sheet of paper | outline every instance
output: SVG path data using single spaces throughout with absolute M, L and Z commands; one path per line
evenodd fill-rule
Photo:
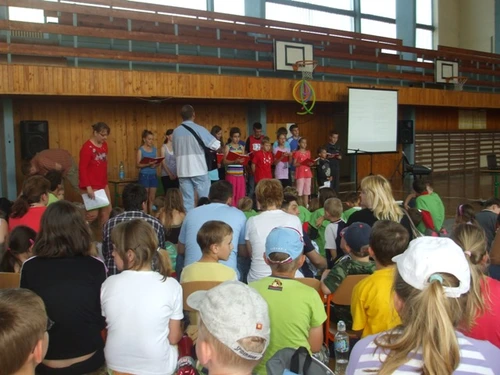
M 330 188 L 331 186 L 331 181 L 325 181 L 322 187 L 325 187 Z
M 110 203 L 104 189 L 102 189 L 94 191 L 95 199 L 91 199 L 86 193 L 81 195 L 82 196 L 86 210 L 89 211 L 100 208 L 108 206 Z

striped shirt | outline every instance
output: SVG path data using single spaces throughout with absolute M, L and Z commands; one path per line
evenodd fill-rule
M 457 375 L 480 374 L 489 375 L 500 374 L 500 349 L 496 347 L 487 341 L 476 340 L 465 336 L 457 331 L 457 335 L 460 351 L 460 362 L 458 367 L 452 374 Z M 354 346 L 346 373 L 349 375 L 359 375 L 373 373 L 374 370 L 380 369 L 382 362 L 386 360 L 387 355 L 383 353 L 382 349 L 378 349 L 374 342 L 376 335 L 372 335 L 361 340 Z M 413 375 L 422 373 L 422 351 L 419 350 L 403 365 L 398 368 L 394 373 L 400 375 Z
M 244 172 L 244 166 L 239 164 L 232 164 L 226 166 L 226 173 L 227 175 L 236 176 L 243 176 Z M 230 151 L 237 154 L 244 155 L 244 148 L 241 144 L 237 147 L 233 147 L 232 144 L 228 144 L 229 151 Z

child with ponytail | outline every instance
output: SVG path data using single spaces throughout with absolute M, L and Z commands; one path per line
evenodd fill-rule
M 470 224 L 479 225 L 475 218 L 475 214 L 474 209 L 471 204 L 460 204 L 457 208 L 457 210 L 455 220 L 455 225 L 458 225 L 462 223 L 466 224 Z
M 152 226 L 143 220 L 137 219 L 118 224 L 111 233 L 111 239 L 114 247 L 112 252 L 117 268 L 123 272 L 107 279 L 103 284 L 101 291 L 101 299 L 102 313 L 106 320 L 108 332 L 105 350 L 106 363 L 110 370 L 122 373 L 137 374 L 172 374 L 175 370 L 178 357 L 176 345 L 182 337 L 181 321 L 183 317 L 183 303 L 182 290 L 179 284 L 174 278 L 170 277 L 170 267 L 163 257 L 157 255 L 158 249 L 157 236 Z M 158 261 L 159 272 L 152 271 L 151 264 L 155 257 Z
M 487 241 L 485 233 L 483 229 L 475 225 L 460 224 L 454 228 L 451 238 L 463 249 L 466 256 L 470 263 L 472 282 L 471 289 L 468 300 L 469 308 L 472 312 L 472 321 L 461 323 L 464 327 L 463 332 L 468 336 L 480 340 L 486 340 L 500 348 L 500 301 L 498 297 L 500 294 L 500 282 L 492 278 L 485 275 L 489 264 L 489 256 L 487 250 Z
M 399 373 L 408 373 L 437 375 L 466 374 L 500 374 L 500 350 L 490 343 L 470 338 L 456 331 L 461 322 L 470 318 L 472 313 L 467 307 L 471 284 L 471 273 L 468 260 L 460 247 L 449 238 L 420 237 L 410 242 L 408 250 L 392 259 L 396 264 L 395 280 L 393 285 L 394 305 L 401 318 L 402 324 L 377 336 L 369 336 L 359 341 L 353 349 L 347 370 L 347 374 L 375 372 L 380 375 Z
M 18 226 L 10 233 L 8 243 L 5 251 L 0 261 L 0 272 L 12 272 L 19 273 L 23 263 L 33 255 L 32 252 L 33 247 L 36 236 L 36 232 L 32 229 L 26 226 Z

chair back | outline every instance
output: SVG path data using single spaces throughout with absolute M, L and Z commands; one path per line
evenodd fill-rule
M 205 291 L 210 289 L 220 284 L 222 282 L 214 281 L 194 281 L 190 282 L 186 282 L 181 284 L 183 291 L 183 309 L 187 311 L 196 311 L 187 305 L 187 299 L 190 295 L 196 291 L 200 291 L 201 290 Z
M 15 288 L 19 288 L 20 284 L 20 275 L 19 273 L 7 272 L 0 272 L 0 289 Z
M 368 276 L 368 274 L 363 274 L 361 275 L 348 275 L 342 282 L 335 292 L 330 295 L 329 301 L 337 305 L 342 305 L 347 306 L 351 305 L 351 298 L 352 292 L 357 283 Z
M 323 302 L 325 302 L 325 296 L 322 290 L 321 289 L 321 283 L 318 279 L 307 277 L 303 277 L 305 278 L 295 278 L 295 280 L 300 282 L 316 290 L 319 294 Z

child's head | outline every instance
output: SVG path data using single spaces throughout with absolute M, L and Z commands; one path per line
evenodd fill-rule
M 152 146 L 154 139 L 153 132 L 147 129 L 144 129 L 141 135 L 143 145 L 147 145 L 148 147 Z
M 208 369 L 210 373 L 246 374 L 251 372 L 263 357 L 270 340 L 270 322 L 267 303 L 256 290 L 238 281 L 227 281 L 207 291 L 198 291 L 191 294 L 187 299 L 187 305 L 199 312 L 199 330 L 196 348 L 197 357 L 201 364 Z
M 44 303 L 40 297 L 30 290 L 26 289 L 2 289 L 0 292 L 0 315 L 1 319 L 0 330 L 0 346 L 3 352 L 1 364 L 2 374 L 27 373 L 34 373 L 35 368 L 45 357 L 48 347 L 48 336 L 47 331 L 50 327 Z
M 207 197 L 200 197 L 197 202 L 197 203 L 196 207 L 200 207 L 201 206 L 210 204 L 210 199 Z
M 203 224 L 197 234 L 197 242 L 204 254 L 216 256 L 220 260 L 227 260 L 229 257 L 233 249 L 232 238 L 233 240 L 233 230 L 226 222 L 212 220 L 214 221 L 209 221 Z
M 419 209 L 415 208 L 409 208 L 407 211 L 410 219 L 416 227 L 417 226 L 422 222 L 422 213 Z
M 164 205 L 165 209 L 169 211 L 176 210 L 181 213 L 185 213 L 185 211 L 182 194 L 179 188 L 171 188 L 169 189 L 168 189 L 165 195 L 165 200 Z
M 329 142 L 333 144 L 337 144 L 335 143 L 337 142 L 339 137 L 339 133 L 337 131 L 333 130 L 334 131 L 330 131 L 329 136 Z
M 232 127 L 230 130 L 229 135 L 230 133 L 230 139 L 229 137 L 228 143 L 238 144 L 240 140 L 241 131 L 240 130 L 238 127 Z
M 318 155 L 321 159 L 326 159 L 327 155 L 327 151 L 325 147 L 322 146 L 317 149 Z
M 360 197 L 358 193 L 354 191 L 353 191 L 346 193 L 346 194 L 344 199 L 346 206 L 350 208 L 359 206 L 360 202 Z
M 283 189 L 284 194 L 290 194 L 294 196 L 298 197 L 298 192 L 296 188 L 292 186 L 288 186 Z
M 419 195 L 427 191 L 427 184 L 426 180 L 422 179 L 415 179 L 413 183 L 413 190 Z
M 393 263 L 392 258 L 404 252 L 408 246 L 409 238 L 408 231 L 400 224 L 396 222 L 387 220 L 377 220 L 373 226 L 370 241 L 370 255 L 381 265 L 385 267 L 391 266 Z
M 310 212 L 314 212 L 320 208 L 321 207 L 319 203 L 319 198 L 315 197 L 310 200 L 308 208 Z M 301 200 L 300 201 L 299 205 L 303 205 L 303 201 Z M 302 197 L 299 197 L 300 200 Z
M 284 197 L 283 202 L 281 207 L 283 211 L 284 211 L 295 216 L 299 216 L 299 210 L 298 206 L 297 197 L 291 194 L 284 194 Z
M 457 207 L 455 223 L 458 224 L 464 223 L 469 224 L 477 224 L 475 217 L 475 212 L 473 207 L 469 204 L 461 204 Z
M 159 271 L 165 278 L 170 275 L 169 265 L 164 263 L 162 257 L 157 256 L 158 244 L 157 234 L 151 225 L 146 221 L 139 219 L 132 220 L 123 222 L 114 227 L 111 233 L 111 240 L 113 244 L 113 249 L 112 253 L 116 266 L 119 271 L 128 270 L 138 270 L 149 267 L 155 255 L 158 260 Z
M 396 358 L 401 358 L 402 364 L 406 361 L 407 353 L 421 350 L 423 345 L 433 349 L 423 351 L 422 361 L 430 373 L 439 374 L 449 373 L 451 369 L 458 367 L 460 356 L 459 345 L 455 330 L 468 314 L 464 307 L 469 295 L 471 277 L 469 264 L 459 246 L 450 239 L 426 236 L 413 240 L 405 252 L 393 258 L 397 268 L 393 288 L 395 292 L 394 305 L 401 318 L 402 326 L 391 332 L 391 344 L 398 343 L 389 348 L 382 341 L 377 342 L 378 346 L 391 351 L 381 369 L 393 373 L 388 369 L 400 367 Z
M 13 229 L 8 238 L 8 244 L 6 244 L 6 249 L 0 262 L 0 272 L 16 272 L 15 265 L 21 266 L 24 260 L 31 256 L 34 243 L 36 236 L 36 232 L 32 229 L 26 226 L 18 226 Z
M 58 194 L 60 189 L 63 188 L 62 183 L 63 185 L 63 180 L 62 173 L 59 171 L 55 170 L 51 170 L 46 173 L 45 177 L 50 183 L 50 193 L 51 191 L 54 195 Z
M 251 198 L 246 196 L 239 199 L 237 207 L 242 211 L 245 212 L 251 211 L 253 207 L 253 202 Z
M 500 215 L 500 199 L 498 198 L 493 197 L 485 201 L 484 204 L 483 204 L 485 208 L 490 210 L 498 215 L 499 213 Z
M 299 139 L 298 145 L 299 149 L 303 149 L 303 150 L 307 149 L 307 139 L 304 137 L 303 137 Z
M 124 213 L 124 209 L 122 207 L 116 206 L 117 207 L 113 207 L 110 213 L 109 219 L 113 218 L 123 213 Z
M 328 220 L 333 221 L 340 219 L 341 216 L 343 212 L 343 208 L 341 200 L 337 198 L 328 198 L 324 203 L 325 218 Z
M 301 234 L 296 229 L 288 227 L 275 227 L 269 234 L 266 239 L 265 248 L 265 257 L 266 263 L 270 266 L 273 273 L 293 273 L 302 266 L 305 259 L 303 252 L 304 244 Z
M 327 187 L 321 187 L 318 192 L 319 206 L 322 207 L 324 206 L 326 200 L 330 198 L 335 198 L 338 196 L 337 195 L 334 189 Z
M 271 143 L 269 137 L 265 136 L 263 137 L 262 138 L 262 147 L 265 152 L 269 152 L 271 149 Z
M 372 232 L 371 228 L 368 224 L 359 222 L 353 222 L 350 226 L 343 229 L 341 233 L 342 238 L 341 242 L 341 246 L 347 253 L 351 253 L 357 257 L 367 257 L 369 254 L 368 250 L 370 241 L 371 232 Z

